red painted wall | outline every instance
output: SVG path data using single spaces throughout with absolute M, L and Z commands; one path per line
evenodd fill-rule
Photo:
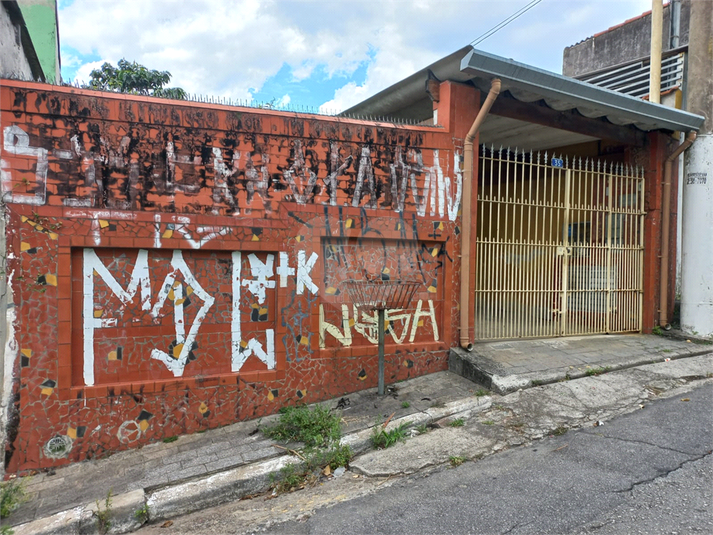
M 5 80 L 0 88 L 2 183 L 7 216 L 8 275 L 15 320 L 9 346 L 15 350 L 15 412 L 12 418 L 6 456 L 8 473 L 47 467 L 90 458 L 159 439 L 272 413 L 285 404 L 322 400 L 377 385 L 376 317 L 354 311 L 345 281 L 368 278 L 418 280 L 420 289 L 407 308 L 390 312 L 386 354 L 386 382 L 446 369 L 448 348 L 457 343 L 457 301 L 460 239 L 459 218 L 461 175 L 456 166 L 462 143 L 457 134 L 471 117 L 449 117 L 449 127 L 402 126 L 92 92 Z M 465 100 L 479 101 L 476 90 L 468 88 Z

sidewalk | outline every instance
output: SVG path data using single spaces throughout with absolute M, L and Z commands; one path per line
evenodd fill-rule
M 29 477 L 26 484 L 29 500 L 9 517 L 13 524 L 20 524 L 105 498 L 110 489 L 114 496 L 143 488 L 147 493 L 167 485 L 174 485 L 198 477 L 207 476 L 238 467 L 284 455 L 285 451 L 274 447 L 275 442 L 266 438 L 257 428 L 270 425 L 277 417 L 272 416 L 263 419 L 243 422 L 198 434 L 182 436 L 172 443 L 153 443 L 140 449 L 125 451 L 103 459 L 79 463 L 58 469 L 53 473 L 42 473 Z M 350 434 L 372 427 L 379 417 L 383 421 L 395 412 L 395 418 L 407 416 L 460 399 L 472 397 L 478 386 L 447 371 L 417 378 L 397 384 L 393 394 L 379 398 L 375 388 L 355 393 L 325 403 L 333 408 L 343 404 L 344 434 Z M 409 402 L 409 408 L 402 408 L 402 402 Z
M 451 350 L 450 370 L 457 374 L 475 381 L 500 394 L 506 394 L 522 388 L 583 377 L 595 370 L 612 371 L 657 362 L 704 354 L 713 351 L 713 346 L 695 343 L 662 336 L 632 334 L 628 335 L 602 335 L 530 340 L 522 340 L 476 343 L 471 353 L 456 347 Z
M 257 421 L 242 422 L 200 434 L 184 436 L 172 443 L 157 443 L 102 459 L 77 464 L 31 477 L 26 484 L 30 500 L 10 516 L 10 524 L 16 525 L 16 533 L 73 533 L 93 527 L 91 504 L 104 499 L 110 489 L 115 497 L 113 511 L 117 518 L 111 532 L 128 532 L 141 526 L 134 513 L 148 504 L 151 520 L 166 519 L 266 490 L 270 483 L 268 474 L 295 460 L 257 430 L 276 420 L 275 416 Z M 479 378 L 500 389 L 505 377 L 509 389 L 519 384 L 526 387 L 553 381 L 557 378 L 585 376 L 588 369 L 609 367 L 613 370 L 712 352 L 712 347 L 652 336 L 630 335 L 480 344 L 472 354 L 480 369 L 469 364 Z M 345 442 L 358 454 L 367 450 L 371 426 L 395 413 L 392 422 L 418 425 L 457 415 L 461 417 L 491 408 L 491 396 L 484 396 L 481 386 L 451 372 L 442 372 L 395 384 L 387 396 L 380 397 L 371 389 L 326 402 L 327 407 L 343 409 Z M 368 458 L 378 457 L 381 452 L 370 452 L 352 464 L 365 464 Z M 596 379 L 606 382 L 606 376 Z

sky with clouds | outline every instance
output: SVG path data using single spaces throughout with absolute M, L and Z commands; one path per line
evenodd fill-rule
M 191 93 L 311 107 L 340 112 L 469 43 L 529 3 L 527 0 L 104 0 L 58 0 L 63 80 L 88 80 L 90 71 L 106 61 L 115 63 L 122 58 L 173 73 L 172 84 Z M 555 72 L 561 72 L 563 48 L 651 9 L 651 0 L 544 0 L 479 45 L 479 49 Z

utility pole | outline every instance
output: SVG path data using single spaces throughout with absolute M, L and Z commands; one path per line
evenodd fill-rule
M 687 96 L 687 111 L 704 116 L 705 121 L 696 141 L 686 154 L 686 172 L 680 178 L 683 182 L 681 318 L 681 327 L 684 332 L 707 338 L 713 338 L 713 147 L 713 2 L 696 0 L 691 3 L 688 55 Z
M 652 0 L 651 24 L 650 67 L 649 100 L 650 102 L 659 104 L 661 95 L 661 58 L 662 54 L 663 16 L 663 0 Z

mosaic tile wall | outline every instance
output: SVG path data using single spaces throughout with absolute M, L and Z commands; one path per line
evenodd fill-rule
M 409 304 L 387 312 L 386 380 L 391 381 L 447 369 L 447 349 L 457 342 L 457 275 L 459 267 L 460 150 L 453 147 L 453 134 L 436 127 L 395 127 L 363 122 L 102 94 L 5 80 L 0 88 L 2 189 L 7 215 L 8 275 L 15 317 L 5 355 L 16 362 L 5 464 L 8 472 L 20 472 L 92 458 L 160 439 L 273 413 L 285 404 L 322 400 L 377 385 L 375 314 L 354 307 L 345 282 L 364 278 L 418 281 L 418 290 Z

